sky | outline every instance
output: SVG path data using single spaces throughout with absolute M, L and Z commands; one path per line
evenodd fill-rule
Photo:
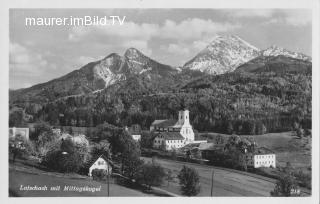
M 159 62 L 173 66 L 181 66 L 209 44 L 215 35 L 236 35 L 260 49 L 265 49 L 273 45 L 285 48 L 289 50 L 303 53 L 312 56 L 312 17 L 311 10 L 303 9 L 10 9 L 9 24 L 9 89 L 15 89 L 24 88 L 62 76 L 93 61 L 99 60 L 112 53 L 123 55 L 126 50 L 131 47 L 137 48 L 143 53 Z M 38 26 L 25 26 L 25 17 L 38 18 L 71 18 L 84 16 L 99 17 L 107 17 L 109 25 L 72 26 L 68 25 Z M 111 16 L 117 16 L 121 19 L 125 18 L 122 26 L 117 20 L 113 26 Z

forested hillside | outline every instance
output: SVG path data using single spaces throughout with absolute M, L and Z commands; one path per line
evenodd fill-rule
M 225 133 L 252 134 L 261 134 L 267 132 L 285 131 L 293 129 L 296 122 L 305 128 L 311 128 L 311 101 L 312 93 L 311 72 L 276 72 L 267 70 L 262 72 L 237 72 L 214 76 L 183 72 L 170 78 L 154 78 L 150 80 L 146 75 L 136 76 L 115 84 L 100 92 L 93 94 L 65 98 L 51 102 L 42 105 L 41 109 L 36 109 L 33 104 L 25 104 L 25 114 L 32 115 L 34 121 L 39 119 L 48 121 L 52 124 L 59 125 L 95 126 L 104 122 L 120 126 L 137 123 L 148 129 L 154 119 L 177 118 L 178 110 L 185 108 L 190 110 L 191 123 L 198 131 L 212 131 Z

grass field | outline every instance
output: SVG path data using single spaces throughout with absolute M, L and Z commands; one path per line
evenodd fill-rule
M 183 166 L 184 165 L 195 168 L 199 174 L 200 178 L 201 191 L 197 196 L 210 196 L 211 192 L 211 181 L 212 171 L 214 171 L 213 196 L 270 196 L 270 191 L 274 189 L 275 184 L 275 180 L 267 178 L 263 179 L 263 176 L 256 177 L 250 176 L 249 172 L 247 175 L 238 173 L 237 171 L 230 171 L 208 166 L 192 164 L 193 163 L 184 163 L 180 162 L 161 159 L 156 159 L 156 162 L 166 169 L 172 170 L 174 175 L 177 175 Z M 166 183 L 160 187 L 176 194 L 181 194 L 178 179 L 175 177 L 174 181 L 169 183 L 169 185 Z M 146 158 L 142 158 L 146 161 L 151 161 L 151 158 Z
M 82 196 L 80 197 L 100 196 L 104 197 L 108 196 L 108 188 L 106 183 L 98 182 L 91 179 L 85 176 L 81 176 L 76 174 L 64 174 L 60 173 L 43 171 L 39 169 L 24 165 L 19 162 L 15 164 L 10 164 L 9 169 L 9 196 L 16 197 L 63 197 Z M 117 184 L 111 183 L 110 186 L 110 196 L 119 196 L 123 197 L 126 196 L 135 197 L 140 196 L 154 196 L 151 194 L 146 194 L 137 190 L 124 187 Z M 64 191 L 64 186 L 89 187 L 100 188 L 100 191 L 92 192 L 85 191 L 81 192 L 73 191 Z M 33 186 L 47 186 L 48 190 L 44 191 L 30 191 L 20 189 L 21 186 L 28 186 Z M 51 187 L 56 187 L 60 185 L 60 190 L 50 190 Z

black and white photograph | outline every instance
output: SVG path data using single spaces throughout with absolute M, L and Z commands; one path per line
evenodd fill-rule
M 8 121 L 4 121 L 7 129 L 3 134 L 8 157 L 5 162 L 8 167 L 8 197 L 212 197 L 297 197 L 310 198 L 314 196 L 314 189 L 318 165 L 314 166 L 313 148 L 319 149 L 319 144 L 312 141 L 320 135 L 315 134 L 313 118 L 320 113 L 313 95 L 314 83 L 314 61 L 314 43 L 313 8 L 221 8 L 212 6 L 204 8 L 184 8 L 183 3 L 180 8 L 109 8 L 52 8 L 8 8 L 8 50 L 8 65 L 7 105 Z

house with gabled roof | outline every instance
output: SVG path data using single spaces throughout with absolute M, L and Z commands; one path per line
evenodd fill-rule
M 88 174 L 91 178 L 92 174 L 92 171 L 95 169 L 101 169 L 106 170 L 107 173 L 110 174 L 112 173 L 113 165 L 112 161 L 108 159 L 108 158 L 103 155 L 99 155 L 99 156 L 94 157 L 89 161 L 88 161 L 86 166 L 88 170 Z

